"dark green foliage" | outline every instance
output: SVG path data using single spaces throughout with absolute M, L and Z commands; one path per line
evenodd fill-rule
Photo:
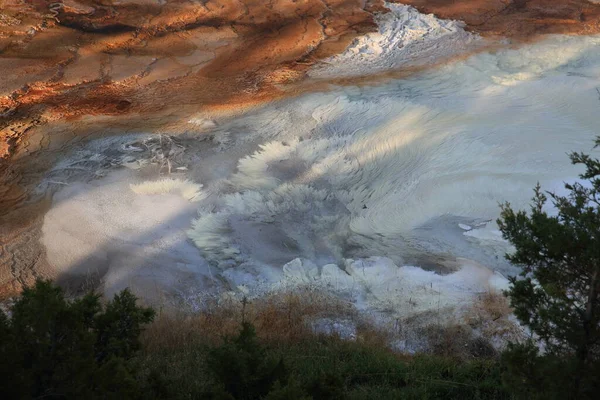
M 472 399 L 510 399 L 509 395 L 502 386 L 500 366 L 498 360 L 477 360 L 462 362 L 453 359 L 426 355 L 400 360 L 397 355 L 382 346 L 371 346 L 357 342 L 350 342 L 335 338 L 312 338 L 299 343 L 271 350 L 284 358 L 290 372 L 290 380 L 297 380 L 306 393 L 315 399 L 455 399 L 459 400 Z
M 273 388 L 264 399 L 267 400 L 312 400 L 314 397 L 309 396 L 306 392 L 297 381 L 291 380 L 286 386 L 282 386 L 279 382 L 275 384 Z
M 307 337 L 304 341 L 288 343 L 253 343 L 235 338 L 216 348 L 199 344 L 179 350 L 171 348 L 167 351 L 145 354 L 140 361 L 144 366 L 163 372 L 163 382 L 168 389 L 164 398 L 177 399 L 236 399 L 235 395 L 242 396 L 235 384 L 227 390 L 228 382 L 233 381 L 230 372 L 223 372 L 226 364 L 223 360 L 239 359 L 232 363 L 237 376 L 244 376 L 237 382 L 243 382 L 246 387 L 254 382 L 263 382 L 264 373 L 260 372 L 254 377 L 238 372 L 250 370 L 242 366 L 252 353 L 259 359 L 247 364 L 272 366 L 283 359 L 287 378 L 275 380 L 274 373 L 266 374 L 273 383 L 265 394 L 265 385 L 259 383 L 258 388 L 249 388 L 246 393 L 253 393 L 254 398 L 272 400 L 345 399 L 376 399 L 380 400 L 411 399 L 455 399 L 459 400 L 478 399 L 511 399 L 502 384 L 500 363 L 497 359 L 460 361 L 452 359 L 425 355 L 412 358 L 401 359 L 385 347 L 345 341 L 334 337 Z M 256 368 L 256 371 L 269 371 L 271 368 Z M 247 349 L 240 353 L 239 346 Z
M 144 308 L 136 306 L 136 298 L 130 291 L 126 289 L 114 297 L 106 306 L 103 313 L 99 313 L 95 316 L 94 325 L 96 336 L 96 356 L 99 361 L 102 361 L 108 357 L 113 356 L 120 357 L 126 359 L 130 358 L 140 347 L 139 336 L 141 332 L 143 324 L 150 322 L 154 316 L 154 311 L 149 308 Z
M 0 311 L 0 353 L 3 365 L 0 388 L 10 398 L 49 398 L 53 399 L 98 398 L 137 398 L 139 391 L 139 385 L 134 377 L 128 361 L 140 345 L 138 337 L 142 325 L 151 321 L 154 314 L 152 310 L 135 306 L 135 296 L 125 290 L 103 308 L 98 295 L 90 294 L 71 302 L 67 301 L 62 290 L 48 281 L 37 281 L 34 287 L 25 289 L 21 297 L 10 309 L 10 318 Z
M 341 400 L 345 398 L 344 387 L 344 382 L 341 377 L 335 374 L 326 372 L 322 374 L 309 385 L 308 390 L 313 399 L 336 400 Z
M 8 398 L 18 398 L 21 389 L 25 383 L 21 365 L 15 365 L 8 361 L 17 359 L 18 352 L 14 344 L 14 335 L 11 329 L 9 320 L 5 314 L 0 311 L 0 394 Z
M 573 377 L 576 372 L 573 358 L 565 358 L 550 354 L 541 355 L 535 343 L 528 342 L 521 344 L 510 344 L 507 350 L 503 355 L 503 363 L 507 369 L 504 375 L 505 385 L 520 398 L 527 399 L 560 399 L 581 398 L 575 395 L 572 383 Z
M 287 380 L 287 372 L 282 359 L 277 359 L 267 356 L 265 350 L 257 341 L 254 327 L 245 321 L 238 336 L 232 340 L 227 339 L 222 346 L 213 349 L 208 353 L 207 364 L 209 369 L 214 375 L 217 385 L 217 390 L 229 394 L 234 399 L 259 399 L 267 395 L 276 383 L 285 384 Z
M 544 353 L 540 354 L 533 343 L 512 345 L 504 355 L 504 361 L 507 366 L 506 380 L 526 398 L 596 398 L 594 392 L 600 389 L 600 377 L 597 373 L 600 359 L 600 161 L 580 153 L 574 153 L 570 156 L 573 163 L 585 166 L 586 172 L 579 176 L 588 183 L 565 184 L 568 194 L 564 196 L 542 192 L 539 186 L 535 188 L 535 194 L 530 212 L 513 211 L 509 204 L 503 204 L 501 218 L 497 221 L 503 236 L 515 246 L 515 252 L 506 258 L 523 268 L 520 278 L 510 277 L 510 301 L 517 318 L 530 329 L 536 339 L 543 345 Z M 558 212 L 549 214 L 544 207 L 549 200 Z

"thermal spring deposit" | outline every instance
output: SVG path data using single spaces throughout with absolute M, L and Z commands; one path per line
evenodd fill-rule
M 201 305 L 201 296 L 229 293 L 253 296 L 290 287 L 309 286 L 325 289 L 353 302 L 359 309 L 404 316 L 442 308 L 459 310 L 477 294 L 506 288 L 508 276 L 519 272 L 503 258 L 510 249 L 497 230 L 500 203 L 508 201 L 514 208 L 527 208 L 537 181 L 546 189 L 560 191 L 564 182 L 573 182 L 581 171 L 569 163 L 568 151 L 591 151 L 600 124 L 600 37 L 551 35 L 527 44 L 483 49 L 485 40 L 463 30 L 461 22 L 440 20 L 405 6 L 392 6 L 392 12 L 378 19 L 379 30 L 356 39 L 346 51 L 311 68 L 307 75 L 316 82 L 336 76 L 356 79 L 355 84 L 339 85 L 272 102 L 224 118 L 199 110 L 182 134 L 125 134 L 79 143 L 49 171 L 37 190 L 54 193 L 51 207 L 43 218 L 42 239 L 48 262 L 66 278 L 82 281 L 96 275 L 108 295 L 128 286 L 150 301 L 186 301 Z M 437 60 L 447 60 L 434 67 L 400 77 L 362 82 L 360 76 L 410 65 L 420 66 Z M 470 56 L 450 58 L 471 49 Z

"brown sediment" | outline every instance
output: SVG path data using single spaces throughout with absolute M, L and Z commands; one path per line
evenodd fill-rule
M 344 49 L 355 36 L 375 28 L 372 11 L 381 7 L 381 0 L 368 1 L 366 5 L 360 0 L 271 0 L 214 0 L 203 2 L 187 0 L 171 0 L 164 3 L 152 0 L 134 0 L 123 2 L 104 0 L 33 0 L 0 0 L 0 105 L 0 158 L 5 160 L 20 148 L 22 139 L 32 126 L 84 116 L 154 113 L 170 105 L 220 106 L 268 100 L 280 91 L 275 85 L 300 80 L 310 64 Z
M 30 285 L 38 278 L 54 278 L 53 270 L 46 261 L 44 248 L 39 243 L 43 216 L 51 204 L 49 199 L 44 199 L 35 203 L 20 207 L 18 213 L 10 213 L 2 218 L 0 225 L 0 300 L 19 292 L 24 285 Z
M 57 0 L 0 0 L 0 295 L 11 293 L 38 276 L 52 276 L 38 245 L 36 235 L 47 200 L 26 204 L 30 190 L 49 167 L 76 141 L 115 133 L 132 132 L 185 132 L 188 128 L 185 121 L 198 112 L 234 112 L 307 91 L 325 90 L 329 85 L 368 84 L 413 73 L 411 68 L 370 77 L 313 82 L 305 79 L 306 71 L 318 61 L 341 52 L 359 35 L 375 30 L 374 12 L 385 12 L 383 0 L 210 0 L 201 2 L 190 0 Z M 486 36 L 532 39 L 546 33 L 590 34 L 600 32 L 600 5 L 583 0 L 401 0 L 438 17 L 464 20 L 468 29 Z
M 401 0 L 396 2 L 411 5 L 425 13 L 432 13 L 441 18 L 452 19 L 464 21 L 468 29 L 486 36 L 497 36 L 515 39 L 530 40 L 545 34 L 569 34 L 582 35 L 600 33 L 600 3 L 587 0 Z

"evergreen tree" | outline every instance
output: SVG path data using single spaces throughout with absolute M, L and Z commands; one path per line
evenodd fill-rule
M 254 326 L 248 322 L 244 322 L 238 335 L 232 340 L 228 338 L 222 346 L 210 350 L 208 361 L 208 366 L 217 381 L 213 396 L 217 398 L 245 399 L 249 400 L 260 399 L 269 393 L 276 383 L 283 384 L 287 383 L 287 371 L 281 359 L 270 358 L 266 354 L 266 349 L 261 346 L 256 339 L 256 334 Z
M 2 368 L 0 376 L 0 392 L 7 398 L 23 399 L 38 398 L 58 399 L 103 398 L 127 399 L 140 397 L 141 389 L 128 362 L 139 347 L 139 335 L 142 325 L 151 321 L 155 315 L 151 309 L 137 306 L 135 297 L 127 290 L 120 293 L 103 308 L 98 295 L 90 294 L 73 301 L 66 300 L 63 291 L 49 281 L 38 280 L 33 287 L 24 289 L 22 295 L 10 308 L 9 316 L 0 311 L 0 353 Z
M 568 193 L 564 196 L 542 191 L 539 185 L 535 188 L 531 212 L 514 211 L 508 203 L 504 204 L 498 224 L 504 238 L 514 245 L 515 251 L 506 257 L 513 263 L 522 267 L 521 277 L 511 277 L 508 293 L 515 315 L 533 334 L 532 340 L 524 344 L 511 344 L 503 356 L 507 367 L 506 382 L 526 398 L 575 398 L 580 399 L 595 398 L 600 387 L 599 365 L 600 353 L 600 161 L 582 153 L 571 153 L 570 157 L 573 164 L 582 164 L 586 170 L 580 177 L 585 183 L 564 184 Z M 600 144 L 600 139 L 596 139 L 596 147 Z

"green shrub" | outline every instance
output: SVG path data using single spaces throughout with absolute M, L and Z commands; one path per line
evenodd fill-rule
M 284 385 L 287 381 L 287 372 L 283 360 L 268 356 L 265 350 L 257 341 L 254 327 L 245 321 L 242 325 L 239 335 L 232 340 L 228 338 L 223 345 L 210 350 L 207 360 L 208 367 L 215 377 L 216 385 L 215 392 L 222 392 L 230 395 L 232 399 L 241 400 L 260 399 L 268 394 L 277 382 Z
M 580 164 L 587 169 L 580 177 L 585 183 L 564 184 L 568 195 L 563 196 L 549 192 L 544 193 L 537 185 L 530 212 L 512 210 L 510 204 L 504 204 L 498 224 L 504 238 L 514 246 L 515 251 L 506 257 L 513 263 L 522 267 L 521 277 L 510 277 L 509 300 L 519 321 L 530 329 L 537 342 L 510 345 L 502 358 L 507 368 L 505 379 L 510 388 L 522 398 L 562 399 L 566 398 L 589 399 L 597 398 L 600 385 L 600 247 L 600 161 L 582 153 L 572 153 L 570 157 L 573 164 Z M 543 345 L 544 355 L 537 350 L 538 343 Z M 547 212 L 549 200 L 555 212 Z M 595 146 L 600 145 L 599 137 Z
M 141 390 L 129 363 L 130 359 L 140 347 L 139 336 L 142 325 L 152 321 L 155 313 L 150 309 L 137 306 L 135 297 L 126 289 L 103 307 L 98 295 L 90 294 L 73 301 L 67 301 L 62 290 L 48 281 L 39 280 L 33 287 L 24 289 L 22 295 L 10 308 L 9 317 L 0 311 L 0 355 L 3 367 L 0 383 L 0 391 L 10 398 L 48 398 L 52 399 L 99 398 L 138 398 Z

